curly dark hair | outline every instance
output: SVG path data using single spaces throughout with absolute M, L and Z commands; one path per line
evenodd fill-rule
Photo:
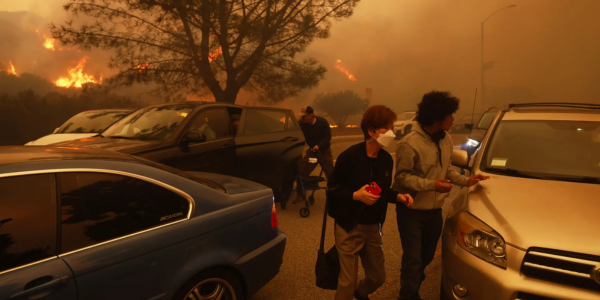
M 458 110 L 460 101 L 459 99 L 455 97 L 449 92 L 435 91 L 435 90 L 425 94 L 422 99 L 422 100 L 418 105 L 418 110 L 416 120 L 422 126 L 429 126 L 439 121 L 443 121 L 448 116 L 453 114 Z

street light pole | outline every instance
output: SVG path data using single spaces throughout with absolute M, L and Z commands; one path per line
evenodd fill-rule
M 482 113 L 485 109 L 485 97 L 486 93 L 484 81 L 485 62 L 484 59 L 484 26 L 486 21 L 487 21 L 494 15 L 502 10 L 512 8 L 516 6 L 517 5 L 513 4 L 505 7 L 503 7 L 497 10 L 488 16 L 481 24 L 481 80 L 481 84 L 480 82 L 482 94 L 481 101 Z

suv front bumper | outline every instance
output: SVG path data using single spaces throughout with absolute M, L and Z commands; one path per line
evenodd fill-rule
M 446 295 L 448 299 L 463 300 L 479 300 L 483 299 L 490 300 L 501 300 L 536 299 L 534 298 L 522 298 L 518 297 L 519 292 L 546 298 L 549 300 L 554 299 L 572 299 L 587 300 L 600 299 L 600 293 L 545 281 L 534 279 L 525 276 L 519 271 L 526 252 L 511 246 L 507 246 L 508 265 L 506 270 L 485 261 L 468 252 L 459 246 L 455 236 L 443 234 L 442 243 L 442 279 L 443 283 L 442 290 Z M 459 297 L 453 293 L 453 287 L 457 284 L 467 288 L 467 296 Z

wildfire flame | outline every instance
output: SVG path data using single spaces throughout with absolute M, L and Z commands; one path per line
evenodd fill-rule
M 346 125 L 346 128 L 357 128 L 360 126 L 356 125 Z
M 220 46 L 216 51 L 209 53 L 208 58 L 209 62 L 211 62 L 217 59 L 222 53 L 222 49 Z
M 44 36 L 45 41 L 43 45 L 46 49 L 54 51 L 55 49 L 54 44 L 56 39 L 48 37 L 45 34 Z
M 8 62 L 8 66 L 6 70 L 6 72 L 7 74 L 17 76 L 17 74 L 14 66 L 10 60 Z
M 69 88 L 70 87 L 81 88 L 83 84 L 88 83 L 102 83 L 102 75 L 98 81 L 92 75 L 84 74 L 83 69 L 85 66 L 86 62 L 89 57 L 85 56 L 78 62 L 76 67 L 69 70 L 70 78 L 62 77 L 55 82 L 56 86 Z
M 330 128 L 336 128 L 339 126 L 337 125 L 330 125 Z
M 140 73 L 144 70 L 151 66 L 151 64 L 147 62 L 146 63 L 137 65 L 134 69 L 137 69 Z
M 336 62 L 336 68 L 347 76 L 349 80 L 354 81 L 356 81 L 357 80 L 353 74 L 343 66 L 341 64 L 341 60 L 338 59 Z

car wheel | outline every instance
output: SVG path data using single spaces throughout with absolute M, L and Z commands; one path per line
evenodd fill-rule
M 203 272 L 189 280 L 177 293 L 173 299 L 182 300 L 197 300 L 201 299 L 208 300 L 240 300 L 244 299 L 244 295 L 242 286 L 236 275 L 224 269 L 215 269 L 209 271 Z
M 407 125 L 404 130 L 404 131 L 405 136 L 406 134 L 410 133 L 410 132 L 412 129 L 412 125 Z

